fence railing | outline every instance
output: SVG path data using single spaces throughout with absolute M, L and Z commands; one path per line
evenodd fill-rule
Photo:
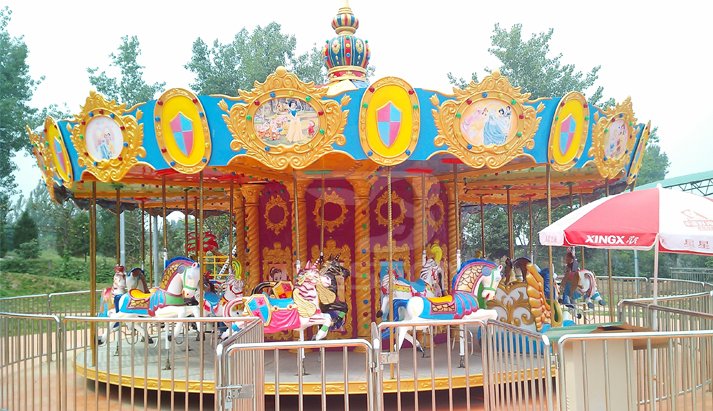
M 472 409 L 481 405 L 487 410 L 514 409 L 562 410 L 581 409 L 616 409 L 636 407 L 647 409 L 710 409 L 713 405 L 713 296 L 710 285 L 693 281 L 669 280 L 666 292 L 692 291 L 685 295 L 660 297 L 657 306 L 651 305 L 649 280 L 624 278 L 613 283 L 620 296 L 640 296 L 635 299 L 621 298 L 617 306 L 617 320 L 657 329 L 658 333 L 570 335 L 557 341 L 503 323 L 462 320 L 372 324 L 372 340 L 262 343 L 262 322 L 251 318 L 240 319 L 241 330 L 220 343 L 219 335 L 234 318 L 124 319 L 115 329 L 108 319 L 88 316 L 89 297 L 98 298 L 99 292 L 77 292 L 0 299 L 0 316 L 0 410 L 191 409 L 262 409 L 272 400 L 276 409 L 334 409 L 394 410 L 444 407 Z M 392 350 L 386 331 L 397 333 L 401 327 L 418 338 L 429 359 L 408 343 L 402 348 Z M 472 386 L 483 384 L 483 398 L 473 395 Z
M 560 357 L 560 369 L 559 402 L 561 410 L 595 410 L 682 409 L 707 410 L 713 407 L 710 396 L 713 378 L 713 369 L 710 365 L 712 330 L 704 331 L 624 333 L 606 334 L 576 334 L 562 336 L 557 343 L 557 350 Z
M 699 282 L 704 282 L 708 283 L 713 284 L 713 268 L 689 268 L 671 267 L 671 276 L 676 279 L 687 280 Z
M 0 312 L 0 373 L 0 409 L 7 410 L 60 410 L 60 401 L 63 389 L 60 366 L 56 352 L 63 344 L 60 320 L 56 316 L 8 313 Z

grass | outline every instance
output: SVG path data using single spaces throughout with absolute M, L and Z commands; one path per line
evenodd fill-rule
M 39 294 L 45 294 L 78 291 L 85 291 L 89 289 L 89 282 L 48 276 L 37 275 L 18 273 L 0 272 L 0 298 Z M 97 287 L 102 288 L 110 286 L 112 284 L 102 284 Z

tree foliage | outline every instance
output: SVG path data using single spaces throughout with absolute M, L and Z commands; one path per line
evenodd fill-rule
M 502 75 L 506 76 L 512 85 L 521 87 L 524 92 L 531 93 L 531 98 L 535 99 L 543 97 L 560 97 L 571 91 L 579 91 L 586 95 L 585 91 L 595 86 L 601 66 L 594 67 L 586 74 L 576 70 L 575 64 L 562 64 L 562 53 L 550 58 L 550 47 L 549 43 L 554 33 L 554 29 L 532 35 L 530 39 L 522 40 L 522 24 L 515 24 L 509 31 L 496 24 L 491 38 L 493 46 L 487 50 L 501 61 L 498 69 Z M 603 86 L 598 86 L 588 98 L 590 104 L 599 105 L 603 96 Z M 462 88 L 467 84 L 464 79 L 455 77 L 452 73 L 448 73 L 448 77 L 452 85 Z M 472 79 L 477 82 L 477 73 L 472 73 Z M 485 68 L 486 73 L 492 72 L 490 68 Z M 609 100 L 605 105 L 612 104 Z
M 99 68 L 87 68 L 90 82 L 99 92 L 109 99 L 124 103 L 129 107 L 139 103 L 152 100 L 156 94 L 163 91 L 166 83 L 147 84 L 143 78 L 143 67 L 137 61 L 141 53 L 139 41 L 137 36 L 123 36 L 122 43 L 118 48 L 118 52 L 109 54 L 111 61 L 110 65 L 119 69 L 121 74 L 119 78 L 108 76 L 104 70 L 98 74 Z
M 321 53 L 315 46 L 306 54 L 296 55 L 296 36 L 281 33 L 281 25 L 273 22 L 264 27 L 259 26 L 251 33 L 245 28 L 238 32 L 231 43 L 222 44 L 216 39 L 210 47 L 199 37 L 193 44 L 193 57 L 184 67 L 195 74 L 195 80 L 190 86 L 197 94 L 219 94 L 236 95 L 239 89 L 246 90 L 251 89 L 256 81 L 264 82 L 268 75 L 275 71 L 278 66 L 284 66 L 291 70 L 303 81 L 313 81 L 317 84 L 326 83 L 326 71 L 323 67 L 323 59 Z
M 37 240 L 38 236 L 38 230 L 37 226 L 33 220 L 30 216 L 28 210 L 26 209 L 18 220 L 16 224 L 15 230 L 13 238 L 13 243 L 16 247 L 27 242 L 31 240 Z

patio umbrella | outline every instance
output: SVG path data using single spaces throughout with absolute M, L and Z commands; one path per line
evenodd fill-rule
M 653 301 L 656 305 L 658 290 L 658 256 L 659 252 L 713 255 L 713 200 L 687 192 L 665 189 L 660 187 L 630 192 L 603 198 L 578 209 L 539 232 L 540 244 L 548 246 L 582 246 L 592 248 L 638 250 L 648 250 L 655 247 Z

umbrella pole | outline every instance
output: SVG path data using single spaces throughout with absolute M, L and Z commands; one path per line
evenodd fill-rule
M 658 279 L 659 257 L 659 237 L 657 234 L 655 241 L 654 273 L 653 296 L 653 305 L 657 305 L 658 289 Z M 657 311 L 654 309 L 652 321 L 653 322 L 652 327 L 656 332 L 657 328 Z

